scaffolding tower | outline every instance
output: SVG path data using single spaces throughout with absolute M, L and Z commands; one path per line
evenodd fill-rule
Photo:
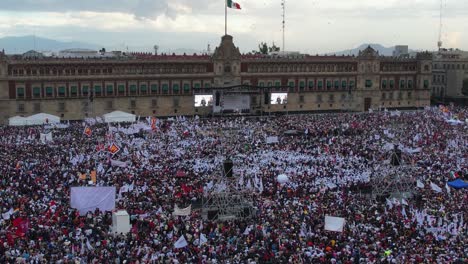
M 223 221 L 251 218 L 255 215 L 255 213 L 251 191 L 247 190 L 241 186 L 239 186 L 239 179 L 231 166 L 230 171 L 226 171 L 223 163 L 218 171 L 212 176 L 211 181 L 212 187 L 207 190 L 202 200 L 202 216 L 204 220 Z M 230 145 L 235 144 L 235 137 L 239 130 L 236 127 L 219 131 L 223 136 L 225 143 Z M 224 156 L 225 160 L 229 160 L 229 154 L 224 147 Z

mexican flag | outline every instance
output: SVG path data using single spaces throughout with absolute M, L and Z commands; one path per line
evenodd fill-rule
M 240 11 L 241 7 L 240 4 L 237 3 L 231 0 L 227 0 L 227 7 L 235 9 L 239 9 Z

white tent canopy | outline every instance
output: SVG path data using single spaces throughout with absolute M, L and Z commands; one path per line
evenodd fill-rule
M 44 113 L 40 113 L 27 117 L 16 116 L 9 118 L 9 125 L 12 126 L 20 126 L 35 125 L 52 124 L 56 124 L 60 123 L 60 117 L 49 114 Z
M 52 124 L 56 124 L 60 123 L 60 117 L 49 114 L 44 113 L 40 113 L 28 117 L 26 118 L 27 124 L 28 125 L 35 125 Z
M 113 111 L 113 112 L 103 115 L 104 121 L 107 123 L 118 122 L 135 122 L 136 118 L 136 115 L 128 113 L 121 111 Z
M 9 118 L 9 126 L 23 126 L 27 125 L 27 121 L 25 117 L 18 116 L 14 116 L 14 117 Z

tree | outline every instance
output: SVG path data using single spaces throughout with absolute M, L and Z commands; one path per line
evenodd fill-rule
M 272 52 L 276 52 L 280 51 L 280 48 L 276 46 L 274 42 L 273 42 L 272 46 L 267 46 L 269 45 L 265 42 L 261 42 L 258 46 L 258 51 L 254 50 L 252 52 L 253 54 L 260 55 L 260 54 L 267 55 L 267 54 Z

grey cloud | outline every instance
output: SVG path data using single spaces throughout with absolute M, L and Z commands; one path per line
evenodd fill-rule
M 196 1 L 190 0 L 0 0 L 2 7 L 1 9 L 5 11 L 49 12 L 71 12 L 82 11 L 105 12 L 120 12 L 134 15 L 138 19 L 154 19 L 163 14 L 174 19 L 183 11 L 174 9 L 174 4 L 180 4 L 189 7 L 198 12 L 209 12 L 210 7 L 219 5 L 219 8 L 223 6 L 222 1 L 218 0 L 200 0 Z
M 153 19 L 158 17 L 159 15 L 168 13 L 173 14 L 173 12 L 168 3 L 172 0 L 1 0 L 2 4 L 2 9 L 5 11 L 52 12 L 67 12 L 82 11 L 105 12 L 119 12 L 133 14 L 136 18 Z

